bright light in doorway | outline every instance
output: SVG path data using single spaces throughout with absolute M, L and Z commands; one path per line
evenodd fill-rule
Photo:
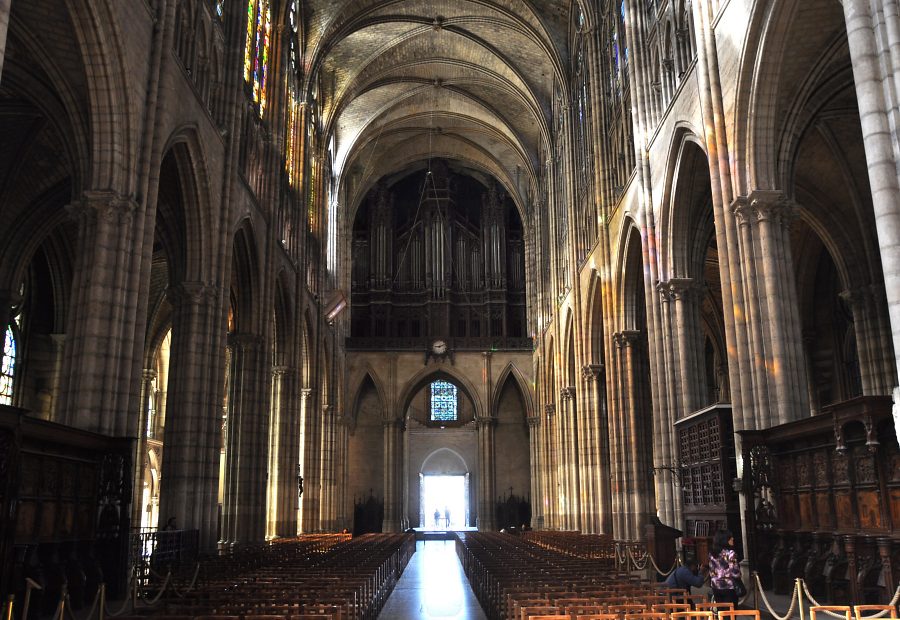
M 451 530 L 465 527 L 467 523 L 468 504 L 466 494 L 465 475 L 425 475 L 423 478 L 421 500 L 421 512 L 424 516 L 423 528 L 432 529 L 444 529 Z

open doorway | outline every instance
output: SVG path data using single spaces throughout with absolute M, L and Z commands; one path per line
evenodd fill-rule
M 467 528 L 469 524 L 469 503 L 468 474 L 460 475 L 430 475 L 420 474 L 420 522 L 425 529 L 442 530 L 454 530 Z

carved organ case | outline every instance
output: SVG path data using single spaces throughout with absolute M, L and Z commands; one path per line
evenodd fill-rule
M 403 341 L 449 338 L 458 346 L 486 339 L 522 338 L 526 336 L 524 248 L 521 219 L 514 205 L 493 179 L 478 179 L 465 173 L 456 173 L 443 160 L 434 161 L 429 172 L 424 169 L 390 184 L 384 181 L 371 191 L 356 213 L 353 230 L 351 339 L 371 339 Z

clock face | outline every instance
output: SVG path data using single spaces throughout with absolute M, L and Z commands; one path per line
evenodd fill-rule
M 445 341 L 441 340 L 436 340 L 432 343 L 431 348 L 432 352 L 437 355 L 443 355 L 447 350 L 447 345 Z

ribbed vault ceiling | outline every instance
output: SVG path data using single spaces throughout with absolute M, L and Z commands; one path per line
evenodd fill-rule
M 343 200 L 353 210 L 367 190 L 380 178 L 427 165 L 427 160 L 438 157 L 454 161 L 456 169 L 466 169 L 479 176 L 489 174 L 500 180 L 521 207 L 535 187 L 543 148 L 549 145 L 554 81 L 565 83 L 570 0 L 343 0 L 308 0 L 303 3 L 307 37 L 305 42 L 308 73 L 319 91 L 321 121 L 327 138 L 334 138 L 335 173 L 341 182 Z

